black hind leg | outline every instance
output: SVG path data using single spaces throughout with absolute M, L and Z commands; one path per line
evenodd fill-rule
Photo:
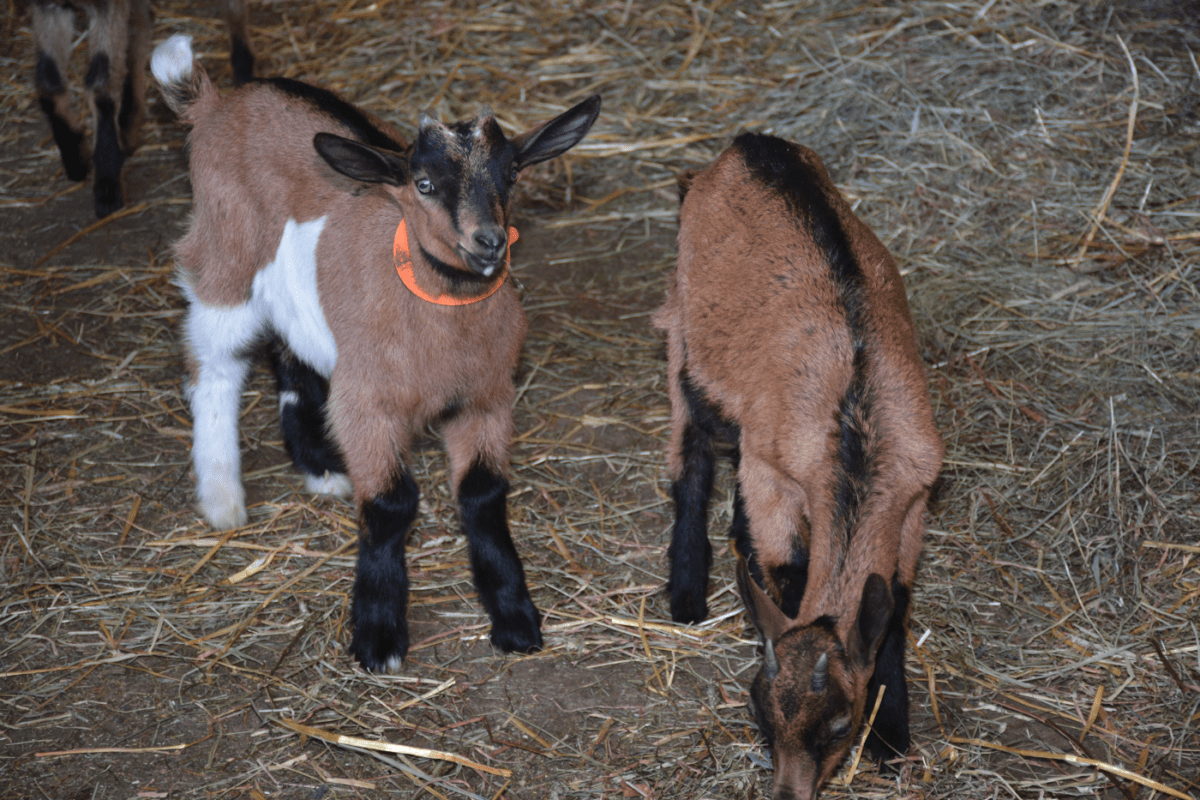
M 270 350 L 271 363 L 276 376 L 280 408 L 281 426 L 286 449 L 296 466 L 304 473 L 309 491 L 347 496 L 352 492 L 343 457 L 328 433 L 325 405 L 329 389 L 328 382 L 311 367 L 298 359 L 280 341 L 274 341 Z
M 910 590 L 897 581 L 893 581 L 894 612 L 876 658 L 875 670 L 869 682 L 865 715 L 871 713 L 881 685 L 886 687 L 872 730 L 866 741 L 866 748 L 881 765 L 881 769 L 888 770 L 886 761 L 906 754 L 910 744 L 907 686 L 905 672 L 906 622 Z
M 35 83 L 40 105 L 50 123 L 54 140 L 60 152 L 65 173 L 70 180 L 81 181 L 87 176 L 91 163 L 91 147 L 79 122 L 71 111 L 65 72 L 70 62 L 71 46 L 74 30 L 74 15 L 71 9 L 51 4 L 38 2 L 31 5 L 34 40 L 37 56 Z

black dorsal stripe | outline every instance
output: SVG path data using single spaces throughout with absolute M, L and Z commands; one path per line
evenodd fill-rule
M 779 196 L 796 219 L 801 234 L 811 238 L 823 257 L 843 311 L 853 346 L 852 379 L 839 403 L 835 422 L 838 433 L 839 474 L 834 493 L 835 509 L 835 529 L 841 537 L 839 564 L 844 559 L 863 504 L 870 491 L 871 457 L 865 423 L 869 416 L 870 406 L 866 344 L 870 331 L 865 309 L 865 280 L 861 266 L 854 255 L 847 232 L 826 196 L 827 179 L 815 166 L 800 157 L 796 146 L 778 137 L 745 132 L 734 140 L 733 146 L 741 155 L 752 177 Z
M 318 111 L 331 117 L 349 130 L 354 138 L 361 142 L 381 149 L 402 152 L 406 147 L 376 126 L 363 112 L 331 91 L 290 78 L 276 77 L 256 80 L 272 85 L 282 92 L 307 102 L 314 106 Z

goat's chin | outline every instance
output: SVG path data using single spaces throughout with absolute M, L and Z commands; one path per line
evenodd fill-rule
M 502 257 L 498 258 L 482 257 L 461 249 L 459 253 L 465 270 L 475 276 L 487 279 L 493 278 L 501 273 L 504 261 Z

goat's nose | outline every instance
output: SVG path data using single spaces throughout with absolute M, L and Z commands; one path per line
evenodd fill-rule
M 502 230 L 498 228 L 488 228 L 477 231 L 474 235 L 474 240 L 479 247 L 490 257 L 497 257 L 504 247 L 507 240 Z

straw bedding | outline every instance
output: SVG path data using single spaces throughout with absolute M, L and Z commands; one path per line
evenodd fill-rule
M 648 323 L 673 259 L 675 174 L 707 163 L 743 128 L 773 132 L 811 145 L 903 266 L 947 459 L 913 604 L 910 670 L 915 745 L 897 778 L 849 763 L 825 797 L 1200 797 L 1200 569 L 1197 327 L 1200 323 L 1200 7 L 1194 2 L 1049 2 L 1045 0 L 688 2 L 252 2 L 253 36 L 262 72 L 318 80 L 411 131 L 420 110 L 458 119 L 489 103 L 512 132 L 597 91 L 604 96 L 602 119 L 582 146 L 524 179 L 514 263 L 532 324 L 520 372 L 510 514 L 549 644 L 532 658 L 494 654 L 473 592 L 437 436 L 422 441 L 413 457 L 423 511 L 410 539 L 415 647 L 401 677 L 364 676 L 344 653 L 356 531 L 350 505 L 306 496 L 280 447 L 270 378 L 261 370 L 248 388 L 243 429 L 252 525 L 225 535 L 206 530 L 190 507 L 189 430 L 176 335 L 183 303 L 170 282 L 170 250 L 190 202 L 180 129 L 152 92 L 146 144 L 129 163 L 129 213 L 93 226 L 89 188 L 67 185 L 33 97 L 28 13 L 8 0 L 0 48 L 0 355 L 0 796 L 49 798 L 186 797 L 750 798 L 768 791 L 770 772 L 744 703 L 757 656 L 732 586 L 732 565 L 720 533 L 730 520 L 727 473 L 714 521 L 713 620 L 691 630 L 671 624 L 662 590 L 670 513 L 662 454 L 667 416 L 662 345 Z M 225 36 L 210 4 L 161 1 L 154 35 L 188 32 L 221 85 L 229 86 Z

